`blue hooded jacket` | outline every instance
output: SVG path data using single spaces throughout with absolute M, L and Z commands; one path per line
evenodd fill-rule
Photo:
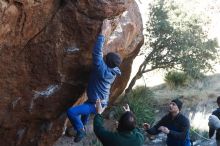
M 87 89 L 88 102 L 90 102 L 95 103 L 98 98 L 100 98 L 103 105 L 107 105 L 108 104 L 110 91 L 111 86 L 115 79 L 117 75 L 120 75 L 121 73 L 120 69 L 117 67 L 113 68 L 109 68 L 104 61 L 102 51 L 105 40 L 105 38 L 103 35 L 99 35 L 94 46 L 92 56 L 93 54 L 93 66 Z

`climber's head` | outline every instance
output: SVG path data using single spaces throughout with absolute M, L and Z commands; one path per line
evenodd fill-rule
M 109 68 L 119 67 L 121 63 L 121 59 L 119 55 L 119 54 L 111 52 L 107 54 L 106 57 L 105 62 Z

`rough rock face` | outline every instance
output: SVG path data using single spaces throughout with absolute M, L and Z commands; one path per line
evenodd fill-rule
M 91 68 L 91 51 L 97 35 L 104 19 L 111 19 L 112 33 L 106 39 L 104 54 L 111 51 L 117 52 L 122 56 L 123 62 L 121 66 L 122 76 L 117 79 L 112 88 L 110 97 L 112 102 L 122 93 L 129 79 L 132 62 L 143 42 L 142 27 L 142 23 L 139 11 L 136 3 L 132 0 L 64 0 L 1 0 L 0 3 L 0 84 L 0 144 L 6 146 L 50 146 L 61 135 L 64 122 L 66 117 L 65 110 L 75 102 L 85 90 Z

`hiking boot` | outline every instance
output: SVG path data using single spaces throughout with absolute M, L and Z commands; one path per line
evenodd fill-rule
M 76 137 L 74 138 L 74 142 L 76 142 L 76 143 L 82 140 L 83 138 L 83 136 L 84 138 L 86 134 L 85 130 L 79 130 L 81 131 L 77 131 Z
M 76 134 L 76 132 L 73 127 L 67 127 L 65 133 L 66 136 L 71 137 L 75 136 Z

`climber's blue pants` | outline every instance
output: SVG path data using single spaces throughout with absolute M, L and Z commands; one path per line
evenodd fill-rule
M 72 107 L 67 110 L 67 115 L 70 121 L 74 128 L 77 132 L 84 128 L 84 124 L 85 126 L 87 122 L 88 122 L 90 114 L 95 114 L 96 112 L 96 108 L 94 103 L 90 103 L 86 102 L 82 104 L 77 106 Z

